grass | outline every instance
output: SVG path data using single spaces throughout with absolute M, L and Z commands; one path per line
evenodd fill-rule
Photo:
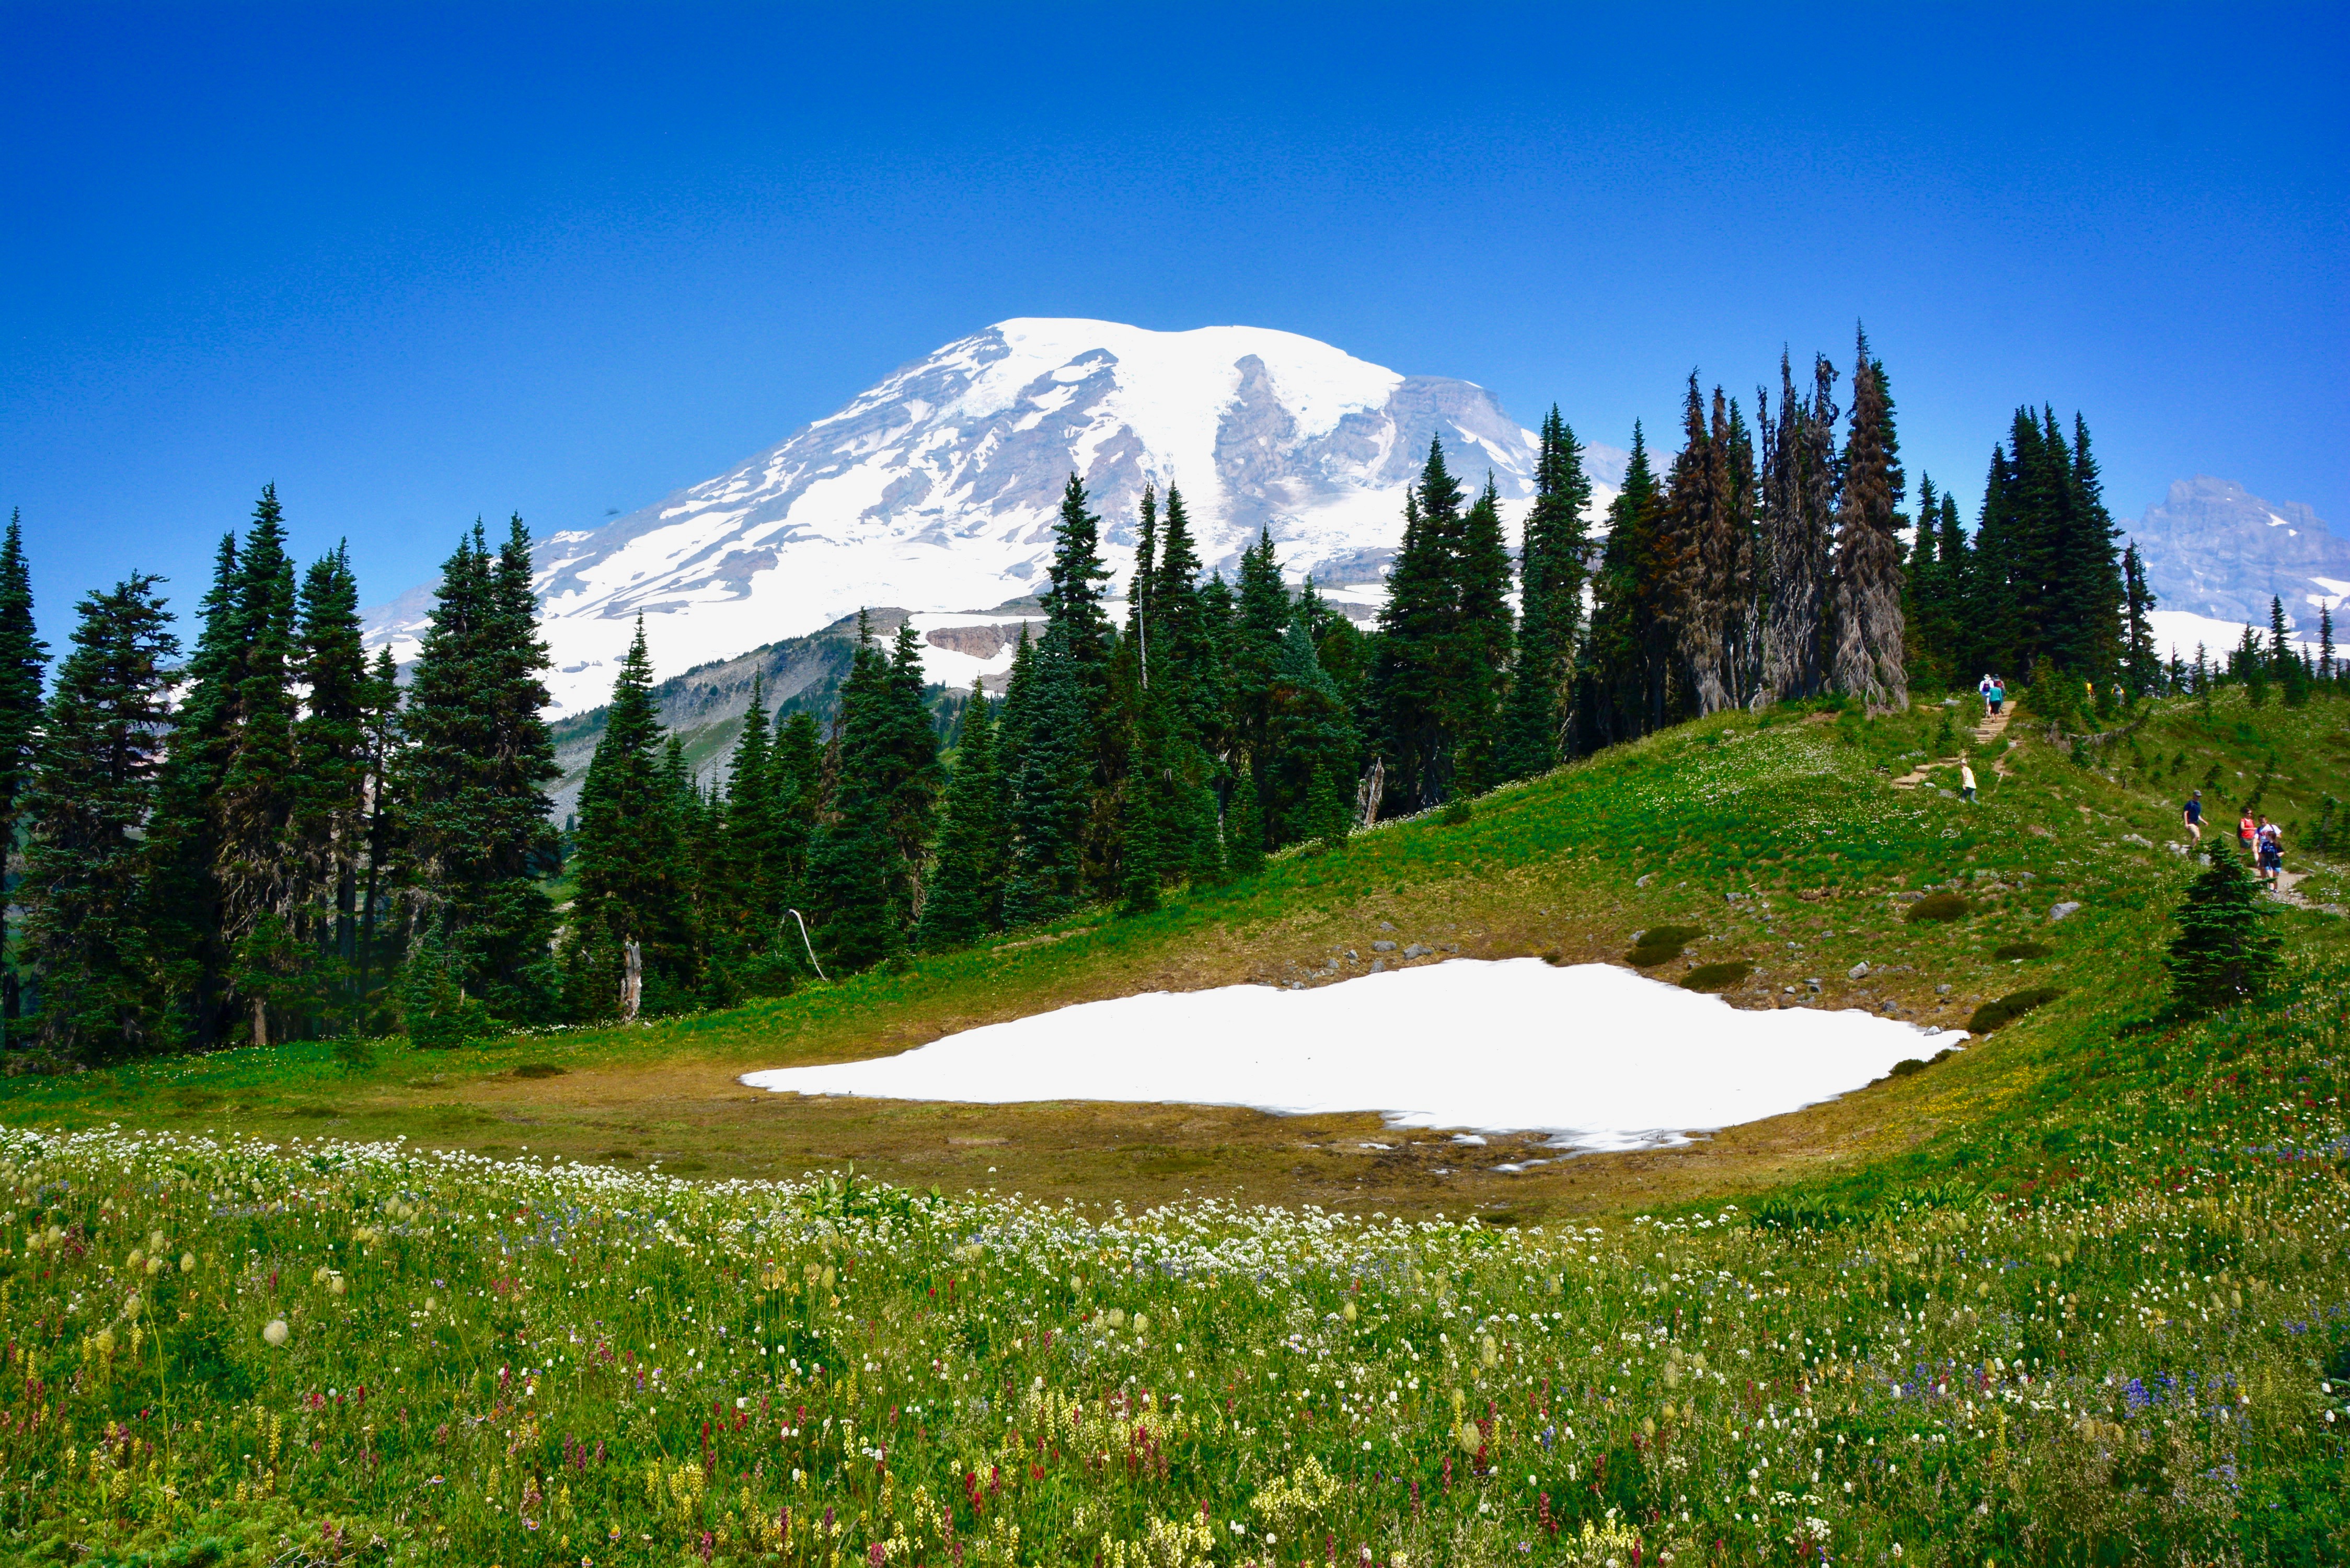
M 2167 849 L 2179 784 L 2241 769 L 2290 833 L 2350 752 L 2340 705 L 2245 711 L 2223 697 L 2210 725 L 2175 706 L 2087 766 L 2027 739 L 1975 806 L 1885 782 L 1939 715 L 1763 714 L 1708 720 L 1481 801 L 1469 823 L 1396 825 L 1135 920 L 1099 917 L 747 1009 L 631 1030 L 557 1032 L 449 1053 L 300 1045 L 0 1085 L 0 1317 L 11 1397 L 0 1407 L 0 1552 L 56 1562 L 839 1563 L 1455 1563 L 1753 1562 L 2331 1562 L 2350 1550 L 2339 1490 L 2350 1342 L 2342 1036 L 2350 964 L 2340 919 L 2285 909 L 2292 978 L 2260 1007 L 2156 1030 L 2164 921 L 2190 864 Z M 1748 964 L 1724 994 L 1738 1006 L 1862 1005 L 1927 1022 L 1959 1021 L 2013 983 L 2001 948 L 2032 940 L 2054 998 L 1980 1042 L 1818 1107 L 1695 1143 L 1512 1171 L 1518 1145 L 1195 1106 L 934 1106 L 753 1095 L 732 1081 L 745 1068 L 885 1054 L 979 1023 L 1156 986 L 1327 981 L 1367 970 L 1375 940 L 1461 955 L 1602 961 L 1665 925 L 1688 929 L 1661 979 Z M 1911 923 L 1893 893 L 1963 889 L 1964 919 Z

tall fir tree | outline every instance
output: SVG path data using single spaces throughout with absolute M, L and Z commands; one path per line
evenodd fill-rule
M 375 989 L 379 977 L 390 967 L 379 962 L 379 924 L 386 915 L 387 878 L 392 849 L 391 775 L 400 749 L 401 693 L 395 662 L 389 649 L 381 649 L 371 669 L 362 695 L 365 814 L 362 842 L 363 868 L 359 888 L 353 994 L 361 1030 L 375 1026 Z
M 1905 711 L 1908 703 L 1902 617 L 1902 589 L 1894 481 L 1895 468 L 1884 397 L 1864 332 L 1859 337 L 1855 370 L 1852 422 L 1845 453 L 1835 562 L 1835 647 L 1833 679 L 1838 690 L 1860 700 L 1870 712 Z
M 1678 708 L 1672 542 L 1665 528 L 1663 493 L 1648 461 L 1643 427 L 1637 421 L 1624 484 L 1609 507 L 1609 531 L 1596 574 L 1589 649 L 1577 701 L 1586 750 L 1642 736 L 1671 720 Z
M 1258 784 L 1259 808 L 1274 846 L 1334 836 L 1333 806 L 1314 795 L 1317 786 L 1349 808 L 1353 804 L 1359 742 L 1351 716 L 1334 682 L 1321 667 L 1308 616 L 1301 606 L 1284 638 L 1272 681 L 1272 707 L 1266 762 Z
M 1774 701 L 1800 700 L 1824 694 L 1831 683 L 1832 650 L 1826 633 L 1831 618 L 1833 551 L 1837 478 L 1834 429 L 1840 413 L 1832 396 L 1836 372 L 1825 356 L 1815 356 L 1813 387 L 1807 401 L 1797 394 L 1789 360 L 1783 351 L 1779 415 L 1774 422 L 1769 416 L 1767 394 L 1757 389 L 1763 449 L 1758 489 L 1766 597 L 1762 632 L 1762 690 Z
M 357 583 L 344 545 L 313 564 L 303 579 L 298 616 L 299 669 L 307 697 L 294 730 L 293 810 L 289 834 L 293 850 L 295 935 L 331 965 L 347 1017 L 353 1000 L 347 984 L 356 963 L 360 868 L 366 857 L 366 786 L 370 673 L 362 639 Z
M 2122 680 L 2131 697 L 2144 697 L 2159 690 L 2163 683 L 2161 658 L 2154 641 L 2150 615 L 2158 599 L 2147 583 L 2142 561 L 2133 543 L 2123 555 L 2124 606 L 2124 647 Z
M 1432 440 L 1419 482 L 1407 492 L 1403 537 L 1388 578 L 1369 684 L 1380 753 L 1386 765 L 1386 797 L 1398 811 L 1412 812 L 1444 800 L 1454 791 L 1460 736 L 1451 726 L 1466 707 L 1455 690 L 1458 659 L 1461 657 L 1461 562 L 1463 547 L 1462 491 L 1447 465 L 1440 440 Z M 1268 639 L 1265 655 L 1268 670 L 1273 642 Z
M 855 971 L 902 954 L 908 932 L 908 868 L 892 826 L 892 802 L 897 777 L 887 733 L 890 730 L 892 660 L 875 641 L 869 613 L 860 612 L 851 668 L 840 689 L 827 763 L 831 785 L 810 845 L 807 894 L 821 945 L 837 968 Z
M 1003 811 L 1003 788 L 998 766 L 994 715 L 983 690 L 975 680 L 972 695 L 963 711 L 938 831 L 935 860 L 913 944 L 920 951 L 933 952 L 970 944 L 1001 927 L 1007 830 Z
M 1034 656 L 1028 688 L 1022 693 L 1017 775 L 1011 780 L 1007 814 L 1012 835 L 1003 902 L 1005 925 L 1015 926 L 1057 918 L 1076 908 L 1082 895 L 1083 843 L 1090 808 L 1090 758 L 1081 676 L 1059 627 L 1051 628 Z M 1013 716 L 1007 701 L 1007 727 Z
M 601 733 L 582 783 L 569 870 L 575 888 L 562 948 L 567 1007 L 576 1018 L 600 1021 L 623 1010 L 622 988 L 629 943 L 637 946 L 644 1011 L 658 1013 L 681 1005 L 700 982 L 699 948 L 691 906 L 689 865 L 691 834 L 681 761 L 670 758 L 652 691 L 652 670 L 641 617 L 621 664 Z
M 1516 629 L 1508 600 L 1511 569 L 1497 487 L 1490 472 L 1485 485 L 1462 516 L 1454 576 L 1458 620 L 1446 659 L 1446 727 L 1451 734 L 1460 769 L 1459 794 L 1481 793 L 1500 781 L 1501 708 L 1505 675 L 1513 659 Z M 1333 789 L 1348 797 L 1353 795 L 1352 766 L 1332 760 Z
M 1582 628 L 1589 547 L 1586 512 L 1591 502 L 1591 483 L 1582 466 L 1582 447 L 1554 405 L 1539 438 L 1535 496 L 1525 524 L 1520 567 L 1521 615 L 1517 651 L 1503 722 L 1503 775 L 1519 779 L 1548 771 L 1561 760 L 1568 695 Z
M 231 996 L 248 1012 L 252 1044 L 267 1044 L 271 1038 L 270 1001 L 290 1001 L 302 992 L 306 953 L 289 943 L 286 921 L 297 878 L 291 834 L 296 800 L 294 680 L 298 670 L 297 594 L 281 509 L 273 486 L 265 486 L 241 547 L 224 760 L 211 805 L 215 831 L 214 876 L 220 897 L 222 939 L 228 950 Z
M 549 700 L 541 678 L 550 660 L 537 632 L 529 535 L 517 515 L 494 554 L 478 523 L 443 567 L 400 719 L 404 745 L 391 772 L 396 810 L 391 830 L 401 845 L 401 890 L 411 910 L 410 929 L 429 922 L 456 985 L 497 1017 L 525 1023 L 551 1018 L 559 985 L 551 950 L 556 913 L 539 880 L 556 849 L 545 786 L 558 775 L 551 736 L 541 713 Z
M 172 726 L 168 694 L 179 646 L 153 576 L 136 576 L 78 605 L 78 622 L 47 705 L 23 814 L 27 826 L 26 873 L 18 893 L 29 909 L 24 942 L 39 983 L 38 1040 L 57 1060 L 95 1064 L 172 1043 L 160 1033 L 154 941 L 143 885 L 150 863 L 141 847 Z
M 713 963 L 738 964 L 773 947 L 781 907 L 776 875 L 780 826 L 770 718 L 763 675 L 754 673 L 751 695 L 729 763 L 723 803 L 712 812 L 717 861 L 710 875 L 703 929 Z
M 24 803 L 31 779 L 42 715 L 44 671 L 47 663 L 47 645 L 37 637 L 28 566 L 23 546 L 20 513 L 13 513 L 0 548 L 0 863 L 13 857 Z M 11 960 L 0 973 L 0 1047 L 5 1046 L 19 1008 L 19 981 Z M 0 955 L 6 952 L 7 878 L 0 876 Z
M 211 584 L 200 603 L 200 628 L 194 649 L 181 674 L 181 695 L 144 838 L 141 925 L 150 936 L 161 997 L 157 1031 L 176 1043 L 205 1046 L 219 1043 L 232 1018 L 224 1001 L 230 956 L 224 937 L 224 913 L 217 866 L 221 839 L 214 802 L 235 742 L 236 691 L 246 639 L 242 616 L 244 571 L 236 535 L 230 532 L 219 541 Z

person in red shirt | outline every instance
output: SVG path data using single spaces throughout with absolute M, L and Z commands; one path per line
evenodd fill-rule
M 2239 834 L 2240 843 L 2249 855 L 2253 849 L 2257 830 L 2257 826 L 2250 807 L 2246 806 L 2242 812 L 2240 822 Z

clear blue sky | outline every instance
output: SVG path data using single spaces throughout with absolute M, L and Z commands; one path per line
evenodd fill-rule
M 1636 416 L 1670 431 L 1689 369 L 1749 396 L 1785 344 L 1850 358 L 1854 318 L 1865 318 L 1897 392 L 1908 471 L 1955 483 L 1971 510 L 1991 443 L 2019 400 L 2084 410 L 2100 444 L 2115 512 L 2132 518 L 2173 478 L 2210 472 L 2350 527 L 2345 248 L 2350 215 L 2350 27 L 2345 8 L 1648 7 L 938 7 L 105 5 L 0 5 L 8 83 L 0 95 L 0 504 L 24 508 L 45 627 L 61 642 L 69 599 L 134 567 L 169 573 L 175 604 L 192 605 L 214 540 L 274 478 L 305 556 L 349 536 L 369 603 L 428 578 L 464 523 L 519 510 L 538 532 L 588 525 L 719 472 L 935 346 L 1006 316 L 1087 315 L 1165 328 L 1241 322 L 1306 333 L 1399 370 L 1477 379 L 1529 425 L 1555 400 L 1585 437 L 1624 445 Z

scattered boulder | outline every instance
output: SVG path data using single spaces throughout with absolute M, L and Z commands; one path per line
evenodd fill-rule
M 1397 950 L 1398 944 L 1392 940 L 1381 940 L 1376 941 L 1372 944 L 1374 952 L 1390 952 Z
M 2080 910 L 2083 906 L 2079 901 L 2069 900 L 2059 902 L 2052 906 L 2049 911 L 2048 918 L 2052 922 L 2064 919 Z
M 1870 965 L 1864 961 L 1855 964 L 1847 972 L 1848 979 L 1858 981 L 1866 977 L 1870 971 Z
M 1406 959 L 1414 959 L 1432 952 L 1434 949 L 1417 943 L 1405 947 L 1401 956 Z

